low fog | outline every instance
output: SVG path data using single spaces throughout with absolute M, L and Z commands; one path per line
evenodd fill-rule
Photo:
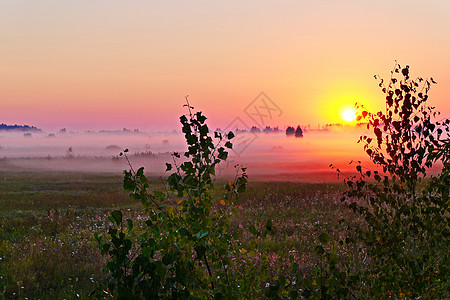
M 124 169 L 129 168 L 125 159 L 118 154 L 126 148 L 130 150 L 128 156 L 134 168 L 144 167 L 148 175 L 165 175 L 165 162 L 172 162 L 171 151 L 184 152 L 186 148 L 183 134 L 179 133 L 164 134 L 160 133 L 149 134 L 145 133 L 69 133 L 50 135 L 42 133 L 34 133 L 30 136 L 23 133 L 1 132 L 0 137 L 0 170 L 15 171 L 40 171 L 104 172 L 120 174 Z M 229 152 L 229 159 L 218 168 L 216 175 L 226 177 L 233 176 L 235 163 L 245 166 L 251 180 L 280 180 L 317 182 L 338 180 L 336 170 L 330 169 L 330 164 L 335 165 L 344 174 L 352 174 L 356 166 L 348 164 L 352 161 L 361 161 L 368 167 L 373 168 L 363 150 L 363 144 L 357 144 L 358 137 L 365 132 L 363 128 L 348 128 L 305 131 L 303 137 L 286 136 L 284 131 L 268 133 L 238 133 L 233 141 L 234 147 Z

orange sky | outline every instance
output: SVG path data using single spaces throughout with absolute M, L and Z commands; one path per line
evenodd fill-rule
M 0 3 L 0 123 L 31 124 L 49 131 L 64 127 L 74 130 L 135 128 L 161 130 L 178 128 L 178 117 L 183 112 L 184 96 L 188 94 L 193 105 L 203 110 L 210 120 L 211 127 L 225 127 L 238 116 L 249 127 L 255 123 L 243 110 L 263 91 L 279 108 L 281 113 L 271 120 L 270 125 L 317 124 L 340 122 L 339 113 L 344 107 L 358 101 L 374 109 L 381 106 L 383 97 L 372 75 L 377 74 L 387 77 L 396 58 L 401 65 L 410 64 L 413 75 L 426 77 L 431 75 L 438 83 L 431 91 L 431 102 L 446 116 L 450 116 L 450 55 L 450 1 L 270 1 L 168 1 L 17 1 L 7 0 Z

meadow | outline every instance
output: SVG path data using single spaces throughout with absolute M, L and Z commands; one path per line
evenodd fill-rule
M 76 173 L 64 172 L 4 172 L 0 173 L 0 219 L 0 297 L 22 299 L 48 298 L 65 299 L 87 298 L 89 293 L 99 285 L 104 285 L 107 275 L 104 269 L 106 260 L 102 257 L 94 236 L 94 232 L 105 233 L 110 223 L 106 217 L 114 210 L 120 209 L 127 215 L 135 220 L 142 219 L 142 209 L 140 204 L 130 199 L 122 187 L 123 176 L 119 174 Z M 301 268 L 307 271 L 318 259 L 314 252 L 318 234 L 324 230 L 338 236 L 345 226 L 339 220 L 344 219 L 356 221 L 358 217 L 354 215 L 349 218 L 349 212 L 339 200 L 344 187 L 342 183 L 315 184 L 311 183 L 276 182 L 254 182 L 250 181 L 247 192 L 242 194 L 238 211 L 231 224 L 236 227 L 247 227 L 252 223 L 270 218 L 274 220 L 274 231 L 259 245 L 271 254 L 270 259 L 275 274 L 280 260 L 284 260 L 293 255 Z M 216 202 L 224 192 L 225 182 L 218 182 L 214 195 Z M 151 187 L 161 188 L 163 179 L 155 177 L 150 179 Z M 248 234 L 246 241 L 248 248 L 252 247 L 253 238 Z
M 314 177 L 312 171 L 322 173 L 324 168 L 311 168 L 299 177 L 295 175 L 302 165 L 312 164 L 305 152 L 299 165 L 282 161 L 290 155 L 277 155 L 269 151 L 283 165 L 277 172 L 263 164 L 255 177 L 242 165 L 221 169 L 233 147 L 234 132 L 215 132 L 213 140 L 202 112 L 194 112 L 186 98 L 188 114 L 180 117 L 187 148 L 182 157 L 178 151 L 170 154 L 172 159 L 165 163 L 166 175 L 156 176 L 135 161 L 142 156 L 125 150 L 111 161 L 128 165 L 122 173 L 40 171 L 14 167 L 17 160 L 1 159 L 0 188 L 0 297 L 25 299 L 47 298 L 190 299 L 290 299 L 393 298 L 397 299 L 446 298 L 450 295 L 448 238 L 450 222 L 448 209 L 450 188 L 450 120 L 434 121 L 440 114 L 424 106 L 432 80 L 422 83 L 425 95 L 416 88 L 424 79 L 411 80 L 408 66 L 401 68 L 399 64 L 391 73 L 402 73 L 403 79 L 392 78 L 387 88 L 380 84 L 386 94 L 386 112 L 371 113 L 359 107 L 368 129 L 373 128 L 373 133 L 361 135 L 359 139 L 368 158 L 349 163 L 347 170 L 331 164 L 333 174 L 343 182 L 321 175 Z M 77 165 L 82 157 L 74 157 L 71 148 L 70 155 L 61 159 Z M 290 175 L 296 182 L 281 179 Z M 234 177 L 223 174 L 235 170 Z M 155 161 L 162 162 L 156 156 L 150 155 Z M 310 182 L 301 182 L 302 175 Z M 250 161 L 250 171 L 256 163 Z M 375 165 L 367 166 L 368 159 Z

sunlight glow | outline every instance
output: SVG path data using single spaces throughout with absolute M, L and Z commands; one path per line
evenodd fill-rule
M 342 114 L 342 118 L 347 122 L 353 122 L 356 118 L 356 113 L 354 109 L 345 109 Z

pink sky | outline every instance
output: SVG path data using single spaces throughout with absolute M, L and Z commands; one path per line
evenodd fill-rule
M 410 64 L 413 76 L 434 77 L 438 84 L 431 89 L 430 100 L 446 117 L 450 116 L 450 55 L 450 1 L 282 1 L 137 1 L 7 1 L 0 3 L 0 123 L 30 124 L 50 131 L 63 127 L 74 130 L 136 128 L 155 130 L 167 130 L 178 128 L 178 117 L 183 112 L 184 96 L 188 94 L 193 105 L 206 113 L 212 127 L 225 127 L 237 117 L 252 125 L 244 110 L 263 90 L 283 113 L 271 122 L 282 126 L 290 124 L 322 124 L 340 121 L 339 110 L 358 101 L 373 109 L 380 108 L 384 100 L 372 75 L 377 74 L 387 77 L 396 58 L 401 65 Z

